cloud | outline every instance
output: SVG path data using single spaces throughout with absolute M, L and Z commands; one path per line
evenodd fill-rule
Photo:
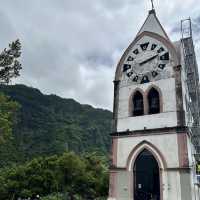
M 142 0 L 141 1 L 135 0 L 83 0 L 20 0 L 16 1 L 8 0 L 0 0 L 1 5 L 0 12 L 0 23 L 1 27 L 0 38 L 0 49 L 5 48 L 9 42 L 17 38 L 21 39 L 23 47 L 22 61 L 23 67 L 22 75 L 17 81 L 40 89 L 47 94 L 52 93 L 68 98 L 74 98 L 84 104 L 91 104 L 94 106 L 103 107 L 112 110 L 113 87 L 112 82 L 114 78 L 114 74 L 115 68 L 123 52 L 134 38 L 137 32 L 142 25 L 148 13 L 150 6 L 150 1 Z M 186 0 L 183 4 L 181 0 L 168 1 L 168 0 L 161 1 L 155 1 L 155 6 L 157 9 L 157 14 L 160 20 L 173 40 L 179 39 L 178 27 L 180 27 L 180 19 L 190 16 L 195 17 L 196 29 L 198 33 L 199 29 L 199 18 L 198 14 L 200 10 L 196 4 L 197 0 Z

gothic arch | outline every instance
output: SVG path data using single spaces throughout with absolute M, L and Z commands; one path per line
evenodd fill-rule
M 126 57 L 132 48 L 142 37 L 147 36 L 151 37 L 155 39 L 156 39 L 162 43 L 168 48 L 170 52 L 174 62 L 174 66 L 176 66 L 180 65 L 180 59 L 174 46 L 170 40 L 166 39 L 163 37 L 155 33 L 147 31 L 145 31 L 143 32 L 135 38 L 135 39 L 129 46 L 124 53 L 119 62 L 116 69 L 115 76 L 115 80 L 117 81 L 121 79 L 122 72 L 121 68 Z
M 143 101 L 143 114 L 142 115 L 146 114 L 145 113 L 145 108 L 144 103 L 145 105 L 145 100 L 144 95 L 145 97 L 143 90 L 139 88 L 136 88 L 132 93 L 129 98 L 129 116 L 131 117 L 135 115 L 133 115 L 134 107 L 134 101 L 133 103 L 134 96 L 138 93 L 140 93 L 142 97 Z
M 154 85 L 150 85 L 145 92 L 145 97 L 144 95 L 145 101 L 145 105 L 147 114 L 149 114 L 149 101 L 148 97 L 149 93 L 152 89 L 154 89 L 158 92 L 159 96 L 159 106 L 160 108 L 159 113 L 162 113 L 163 111 L 163 96 L 161 90 L 158 86 Z
M 142 141 L 142 142 L 135 146 L 135 147 L 131 152 L 128 157 L 127 162 L 127 166 L 126 164 L 127 171 L 132 171 L 132 170 L 134 166 L 135 161 L 140 153 L 145 149 L 152 153 L 152 154 L 158 163 L 160 171 L 167 168 L 167 164 L 165 159 L 161 152 L 159 151 L 157 147 L 154 146 L 154 145 L 147 141 Z
M 145 150 L 149 151 L 154 157 L 157 162 L 159 167 L 160 187 L 160 199 L 163 200 L 163 170 L 167 168 L 167 164 L 162 154 L 154 145 L 149 142 L 144 140 L 145 141 L 143 141 L 137 145 L 135 147 L 131 152 L 127 160 L 127 167 L 126 165 L 127 170 L 130 174 L 129 185 L 131 193 L 130 192 L 132 200 L 134 196 L 134 186 L 133 179 L 134 175 L 132 172 L 134 169 L 134 167 L 136 160 L 141 153 Z

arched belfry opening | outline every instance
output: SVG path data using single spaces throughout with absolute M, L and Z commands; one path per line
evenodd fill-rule
M 139 116 L 144 115 L 144 105 L 143 96 L 141 92 L 137 91 L 134 93 L 132 100 L 133 102 L 133 116 Z
M 159 166 L 157 161 L 151 152 L 145 149 L 138 155 L 138 156 L 135 161 L 133 172 L 134 174 L 134 200 L 152 200 L 150 199 L 156 200 L 160 200 L 160 179 Z
M 151 88 L 148 94 L 148 114 L 155 114 L 160 113 L 160 97 L 159 93 L 155 88 Z

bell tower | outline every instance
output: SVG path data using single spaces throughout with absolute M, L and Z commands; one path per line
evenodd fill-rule
M 185 72 L 186 65 L 184 55 L 183 41 L 171 42 L 167 34 L 158 20 L 154 7 L 153 7 L 135 38 L 123 54 L 117 66 L 114 83 L 113 133 L 111 134 L 112 138 L 112 165 L 110 168 L 110 175 L 109 200 L 191 200 L 200 199 L 199 193 L 199 189 L 196 183 L 196 176 L 194 152 L 190 130 L 188 126 L 188 121 L 193 117 L 187 103 L 191 100 L 186 82 L 187 75 Z

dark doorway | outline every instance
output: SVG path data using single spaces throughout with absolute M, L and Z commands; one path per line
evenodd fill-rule
M 157 162 L 153 155 L 147 150 L 145 150 L 140 153 L 135 162 L 134 169 L 134 200 L 160 200 L 160 184 L 159 167 Z

